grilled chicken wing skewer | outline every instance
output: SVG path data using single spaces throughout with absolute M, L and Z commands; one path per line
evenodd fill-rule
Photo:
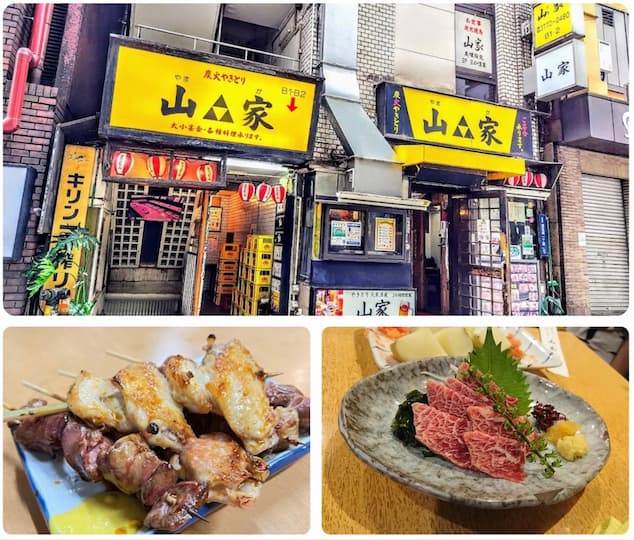
M 169 356 L 159 368 L 167 380 L 171 394 L 175 401 L 184 408 L 191 412 L 201 414 L 211 413 L 222 414 L 212 394 L 206 388 L 206 384 L 211 380 L 211 375 L 205 367 L 197 364 L 192 360 L 179 355 Z
M 235 506 L 246 507 L 253 503 L 259 492 L 261 484 L 270 475 L 266 462 L 262 459 L 250 454 L 228 435 L 224 433 L 213 433 L 187 441 L 181 453 L 172 457 L 170 463 L 178 472 L 180 477 L 206 484 L 208 491 L 207 502 L 218 502 Z
M 168 383 L 155 365 L 150 363 L 143 364 L 131 364 L 118 372 L 113 378 L 114 383 L 120 388 L 124 403 L 127 418 L 134 424 L 135 428 L 147 441 L 150 445 L 179 452 L 187 439 L 194 437 L 194 432 L 186 421 L 182 411 L 171 396 Z
M 204 366 L 210 375 L 210 379 L 205 388 L 211 393 L 232 430 L 241 440 L 246 450 L 253 454 L 259 454 L 275 446 L 279 440 L 275 427 L 276 420 L 266 394 L 265 385 L 266 373 L 255 361 L 244 345 L 239 340 L 232 340 L 216 352 L 213 361 L 208 361 Z
M 122 393 L 112 380 L 99 378 L 91 376 L 89 372 L 82 370 L 68 391 L 67 402 L 70 410 L 77 416 L 94 427 L 106 427 L 122 434 L 135 432 L 135 427 L 128 418 L 127 419 Z

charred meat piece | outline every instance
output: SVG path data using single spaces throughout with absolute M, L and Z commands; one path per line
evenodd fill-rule
M 266 374 L 239 340 L 233 340 L 216 352 L 215 361 L 204 364 L 210 374 L 210 380 L 205 387 L 210 391 L 232 430 L 242 441 L 246 450 L 253 454 L 258 454 L 277 445 L 278 439 L 275 429 L 275 419 L 266 394 L 265 385 Z
M 70 410 L 77 416 L 93 427 L 107 427 L 121 434 L 131 433 L 135 430 L 133 425 L 126 416 L 123 399 L 119 388 L 109 379 L 103 379 L 91 376 L 87 371 L 82 370 L 69 390 L 67 397 L 67 402 Z
M 257 496 L 261 482 L 268 478 L 269 471 L 265 461 L 250 454 L 228 435 L 224 433 L 212 433 L 199 438 L 188 440 L 180 454 L 173 457 L 171 461 L 181 477 L 190 480 L 194 480 L 206 485 L 208 491 L 207 502 L 218 502 L 235 506 L 244 507 L 250 505 Z
M 279 451 L 284 450 L 292 444 L 294 445 L 299 444 L 299 420 L 298 413 L 296 409 L 281 407 L 276 407 L 272 409 L 276 420 L 275 427 L 276 432 L 279 438 L 278 444 L 274 450 Z
M 143 364 L 132 364 L 121 370 L 112 379 L 121 390 L 125 406 L 126 415 L 150 445 L 179 452 L 186 440 L 194 436 L 192 429 L 187 423 L 181 409 L 172 398 L 167 381 L 154 364 L 147 363 Z
M 266 391 L 271 407 L 283 407 L 297 410 L 299 419 L 299 429 L 300 433 L 307 433 L 310 429 L 310 398 L 304 395 L 296 386 L 279 384 L 271 379 L 267 379 L 266 384 Z
M 192 360 L 179 355 L 169 356 L 160 369 L 168 383 L 171 395 L 177 403 L 190 412 L 203 414 L 212 412 L 219 413 L 220 411 L 212 395 L 204 386 L 210 381 L 210 375 L 204 367 L 197 364 Z
M 147 527 L 163 531 L 175 531 L 186 524 L 191 518 L 189 511 L 196 510 L 205 503 L 207 496 L 207 489 L 205 485 L 194 481 L 185 481 L 177 484 L 165 491 L 160 498 L 153 506 L 147 514 L 143 524 Z
M 59 413 L 54 415 L 34 417 L 10 423 L 15 440 L 30 450 L 45 453 L 52 457 L 56 452 L 62 448 L 61 440 L 63 431 L 68 421 L 69 417 L 69 413 Z M 35 399 L 28 402 L 23 408 L 44 406 L 48 403 L 44 400 Z
M 112 483 L 121 491 L 128 494 L 134 494 L 140 491 L 162 462 L 162 461 L 151 449 L 140 434 L 134 433 L 118 439 L 112 446 L 109 452 L 103 456 L 99 466 L 103 472 L 104 478 Z
M 67 462 L 84 480 L 97 482 L 103 480 L 103 475 L 99 467 L 99 463 L 108 453 L 112 445 L 112 441 L 104 436 L 102 432 L 96 429 L 90 428 L 71 417 L 63 430 L 61 441 L 62 449 Z

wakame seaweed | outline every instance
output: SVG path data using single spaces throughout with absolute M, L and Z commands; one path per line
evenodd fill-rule
M 412 390 L 405 396 L 406 398 L 399 406 L 396 414 L 391 426 L 393 434 L 408 447 L 420 449 L 423 456 L 427 457 L 435 455 L 431 450 L 421 443 L 415 437 L 415 429 L 413 421 L 413 412 L 411 406 L 414 403 L 421 403 L 428 404 L 428 399 L 426 394 L 417 390 Z

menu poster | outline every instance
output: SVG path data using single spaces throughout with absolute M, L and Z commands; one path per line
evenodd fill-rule
M 330 226 L 330 242 L 331 246 L 348 246 L 357 247 L 361 246 L 361 222 L 337 221 L 332 220 Z
M 396 248 L 396 218 L 376 218 L 375 225 L 375 250 L 377 251 L 394 252 Z
M 539 303 L 539 287 L 538 264 L 524 263 L 511 263 L 510 273 L 511 287 L 511 311 L 512 315 L 539 315 L 540 308 Z

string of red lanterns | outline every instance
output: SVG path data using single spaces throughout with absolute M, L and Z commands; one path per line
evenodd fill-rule
M 239 185 L 238 192 L 240 197 L 243 202 L 249 202 L 255 194 L 258 202 L 265 202 L 271 199 L 276 203 L 280 203 L 285 200 L 286 190 L 284 186 L 280 184 L 274 186 L 264 183 L 259 184 L 257 188 L 251 183 L 246 182 Z
M 517 186 L 528 187 L 533 186 L 542 189 L 546 187 L 548 180 L 547 175 L 543 173 L 526 172 L 524 175 L 518 176 L 514 176 L 506 178 L 504 184 L 515 187 Z

